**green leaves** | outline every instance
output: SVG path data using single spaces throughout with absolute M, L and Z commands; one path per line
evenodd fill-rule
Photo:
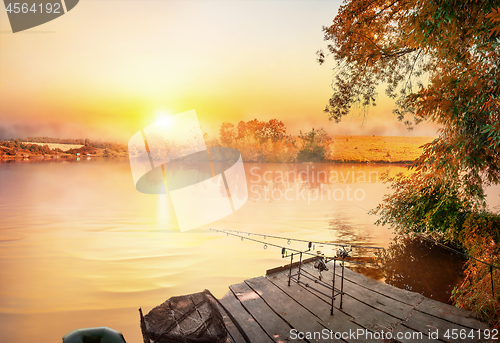
M 382 216 L 379 222 L 405 232 L 441 232 L 451 240 L 457 240 L 468 214 L 485 211 L 484 187 L 500 180 L 500 45 L 498 41 L 500 30 L 500 1 L 410 0 L 393 1 L 347 0 L 340 9 L 332 25 L 324 29 L 326 40 L 330 41 L 329 54 L 337 63 L 334 78 L 334 93 L 325 109 L 331 120 L 338 122 L 356 105 L 365 107 L 375 104 L 377 84 L 386 84 L 386 94 L 396 99 L 395 116 L 409 126 L 422 121 L 433 121 L 441 126 L 438 139 L 424 146 L 424 152 L 412 165 L 415 174 L 391 179 L 393 191 L 375 211 Z M 322 62 L 328 57 L 322 52 L 318 52 Z M 428 82 L 421 81 L 422 77 L 428 77 Z
M 304 133 L 300 132 L 299 138 L 303 141 L 303 145 L 298 154 L 297 155 L 297 162 L 322 162 L 325 160 L 327 153 L 327 146 L 331 143 L 331 139 L 323 129 L 315 130 L 313 127 L 310 132 Z
M 384 198 L 384 202 L 371 212 L 380 215 L 377 224 L 389 225 L 399 233 L 425 233 L 440 232 L 450 241 L 457 242 L 460 233 L 467 214 L 472 212 L 473 208 L 472 204 L 464 202 L 461 198 L 459 189 L 457 185 L 427 177 L 419 177 L 414 175 L 406 176 L 401 174 L 393 178 L 387 178 L 394 192 Z

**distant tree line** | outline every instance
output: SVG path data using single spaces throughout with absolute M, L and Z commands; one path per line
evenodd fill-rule
M 21 151 L 29 152 L 34 155 L 47 154 L 53 154 L 54 152 L 46 145 L 26 144 L 19 140 L 0 140 L 0 145 L 4 154 L 14 156 Z
M 79 153 L 83 155 L 90 154 L 96 154 L 98 149 L 104 149 L 103 156 L 117 156 L 121 153 L 127 153 L 127 147 L 128 146 L 112 142 L 92 141 L 88 139 L 63 139 L 44 137 L 28 137 L 25 139 L 18 139 L 0 140 L 0 154 L 5 155 L 15 156 L 20 153 L 25 153 L 35 155 L 40 155 L 45 154 L 49 155 L 60 154 L 75 154 Z M 59 148 L 50 149 L 48 145 L 30 144 L 25 144 L 26 141 L 34 143 L 84 145 L 79 148 L 74 148 L 64 151 Z
M 123 144 L 119 144 L 114 142 L 104 142 L 100 140 L 94 141 L 87 138 L 85 139 L 65 139 L 45 137 L 27 137 L 25 141 L 39 143 L 45 143 L 66 144 L 83 145 L 87 147 L 92 147 L 98 149 L 108 149 L 119 153 L 122 152 L 127 152 L 127 146 Z
M 299 136 L 294 137 L 288 134 L 285 126 L 283 122 L 276 119 L 272 119 L 267 122 L 255 119 L 247 122 L 241 121 L 236 125 L 229 122 L 222 123 L 219 132 L 219 141 L 215 141 L 209 142 L 209 145 L 218 145 L 235 148 L 240 151 L 243 160 L 249 162 L 324 162 L 333 159 L 332 139 L 324 129 L 315 130 L 314 128 L 309 132 L 304 133 L 300 132 Z

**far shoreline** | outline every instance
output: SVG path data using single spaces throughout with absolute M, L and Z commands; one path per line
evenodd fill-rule
M 304 142 L 297 141 L 297 145 L 289 146 L 290 143 L 274 146 L 267 143 L 243 145 L 237 142 L 233 143 L 222 144 L 218 140 L 205 142 L 207 146 L 225 146 L 235 148 L 239 150 L 244 163 L 295 163 L 299 164 L 318 163 L 355 164 L 366 165 L 375 164 L 379 165 L 383 164 L 392 165 L 398 164 L 411 165 L 422 155 L 425 146 L 433 141 L 436 137 L 404 136 L 339 136 L 335 135 L 326 140 L 320 148 L 303 146 Z M 25 146 L 14 145 L 6 146 L 0 146 L 3 150 L 0 154 L 0 162 L 11 161 L 37 161 L 80 160 L 123 157 L 128 157 L 128 146 L 114 143 L 108 143 L 74 140 L 69 143 L 86 143 L 75 150 L 76 145 L 43 142 L 21 141 Z M 309 150 L 313 153 L 308 156 L 304 156 L 303 152 Z M 50 150 L 48 144 L 58 148 Z M 5 141 L 4 145 L 9 145 L 10 141 Z M 269 150 L 270 147 L 276 149 L 282 147 L 278 150 Z M 32 140 L 42 140 L 33 137 Z M 31 148 L 25 145 L 32 144 Z M 49 139 L 55 141 L 59 139 Z
M 128 155 L 122 156 L 115 156 L 111 157 L 107 156 L 85 156 L 65 155 L 67 156 L 53 155 L 45 156 L 39 155 L 35 155 L 27 158 L 23 157 L 10 157 L 0 156 L 0 163 L 13 162 L 22 162 L 26 163 L 33 162 L 45 162 L 84 161 L 96 159 L 103 160 L 115 160 L 128 158 Z M 333 160 L 331 161 L 309 162 L 279 162 L 257 161 L 242 161 L 246 164 L 291 164 L 302 165 L 325 164 L 345 164 L 368 165 L 402 165 L 409 166 L 415 162 L 413 161 L 382 161 L 378 160 L 372 161 L 344 160 Z

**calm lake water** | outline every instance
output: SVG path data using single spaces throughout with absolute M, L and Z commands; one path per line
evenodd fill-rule
M 378 205 L 388 188 L 380 181 L 383 173 L 395 174 L 406 171 L 405 166 L 389 165 L 307 164 L 245 164 L 250 199 L 241 209 L 226 218 L 201 228 L 180 233 L 169 198 L 165 195 L 146 195 L 135 190 L 128 160 L 93 160 L 78 161 L 0 163 L 0 331 L 4 342 L 59 342 L 63 335 L 76 328 L 107 326 L 123 332 L 127 342 L 142 342 L 139 324 L 139 306 L 145 313 L 170 297 L 209 289 L 217 297 L 222 297 L 228 290 L 228 286 L 256 276 L 264 275 L 266 270 L 286 263 L 277 248 L 264 248 L 261 244 L 209 231 L 209 227 L 224 230 L 234 230 L 320 241 L 340 242 L 370 246 L 389 247 L 393 236 L 390 230 L 373 224 L 377 218 L 366 211 Z M 461 258 L 447 251 L 412 239 L 392 244 L 391 257 L 382 265 L 377 265 L 374 249 L 354 249 L 353 253 L 363 265 L 351 265 L 355 270 L 381 280 L 390 274 L 391 283 L 446 302 L 453 285 L 460 281 Z M 268 242 L 305 250 L 308 244 L 267 239 Z M 499 201 L 498 188 L 488 190 L 490 204 L 498 210 Z M 325 246 L 315 245 L 315 249 L 331 256 L 335 251 Z

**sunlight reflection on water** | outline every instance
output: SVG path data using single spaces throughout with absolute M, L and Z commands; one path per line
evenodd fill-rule
M 209 227 L 285 236 L 311 240 L 364 244 L 387 247 L 393 235 L 387 228 L 374 226 L 375 218 L 365 212 L 378 204 L 388 189 L 381 181 L 361 182 L 348 173 L 358 172 L 395 173 L 406 171 L 404 166 L 388 165 L 304 164 L 246 164 L 250 192 L 248 203 L 235 213 L 213 224 L 183 233 L 178 230 L 174 212 L 167 195 L 146 195 L 135 191 L 127 160 L 92 160 L 76 162 L 42 163 L 0 163 L 0 330 L 8 341 L 25 341 L 54 342 L 76 327 L 109 326 L 123 332 L 128 342 L 141 341 L 137 310 L 141 305 L 145 312 L 172 296 L 210 289 L 218 298 L 227 292 L 228 286 L 248 278 L 263 275 L 266 270 L 286 263 L 278 249 L 263 249 L 262 245 L 207 231 Z M 365 196 L 360 200 L 332 199 L 332 192 L 347 192 L 348 187 L 363 190 Z M 373 256 L 372 251 L 354 251 L 354 255 L 364 259 Z M 275 179 L 279 174 L 288 171 L 295 171 L 289 179 Z M 360 268 L 360 272 L 381 277 L 377 271 Z M 289 247 L 306 250 L 306 244 L 294 242 Z M 332 176 L 335 172 L 344 179 L 322 179 L 323 175 Z M 318 246 L 327 255 L 333 250 Z M 40 340 L 39 333 L 42 328 L 45 336 Z M 321 170 L 327 174 L 310 174 Z

